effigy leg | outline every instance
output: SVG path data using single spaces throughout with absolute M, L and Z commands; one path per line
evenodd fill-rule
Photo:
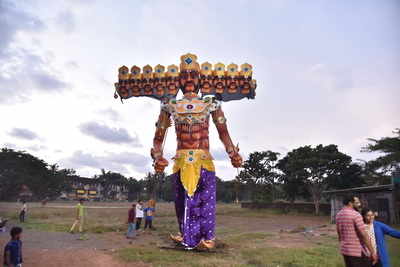
M 173 175 L 175 190 L 175 206 L 177 218 L 181 235 L 180 237 L 174 236 L 170 237 L 175 241 L 181 243 L 189 249 L 194 248 L 200 245 L 204 246 L 205 245 L 209 248 L 213 247 L 213 241 L 215 237 L 215 218 L 216 196 L 216 181 L 215 172 L 212 172 L 202 169 L 199 183 L 193 196 L 189 197 L 181 184 L 179 172 Z
M 175 194 L 175 208 L 179 229 L 179 235 L 175 236 L 174 235 L 170 235 L 171 239 L 177 243 L 181 243 L 183 240 L 183 224 L 185 208 L 185 191 L 180 181 L 180 176 L 179 172 L 174 174 L 173 174 L 171 178 L 173 179 L 173 190 Z

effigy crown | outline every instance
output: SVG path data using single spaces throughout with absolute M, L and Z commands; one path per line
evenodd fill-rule
M 180 68 L 181 72 L 184 71 L 199 71 L 200 69 L 199 65 L 197 62 L 197 56 L 189 53 L 182 56 L 181 55 L 181 59 Z
M 183 89 L 182 78 L 181 74 L 187 72 L 192 72 L 193 77 L 198 77 L 200 91 L 202 95 L 215 95 L 219 100 L 226 101 L 239 100 L 243 98 L 255 99 L 256 81 L 252 78 L 253 70 L 252 65 L 245 63 L 240 66 L 240 70 L 237 64 L 233 63 L 226 66 L 222 63 L 218 63 L 213 66 L 210 62 L 205 62 L 200 65 L 197 61 L 197 56 L 188 52 L 180 57 L 180 66 L 172 64 L 166 68 L 162 65 L 158 64 L 153 69 L 149 64 L 141 68 L 137 66 L 132 66 L 129 73 L 128 67 L 123 66 L 118 69 L 118 83 L 115 83 L 116 92 L 123 100 L 132 97 L 146 96 L 160 100 L 175 98 L 179 89 Z
M 159 65 L 156 66 L 154 72 L 154 78 L 164 78 L 165 76 L 165 67 L 159 64 Z

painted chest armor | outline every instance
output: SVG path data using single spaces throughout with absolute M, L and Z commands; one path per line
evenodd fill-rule
M 189 99 L 184 98 L 179 100 L 172 99 L 169 103 L 163 105 L 162 109 L 166 111 L 172 115 L 175 124 L 197 124 L 206 122 L 209 118 L 211 112 L 216 110 L 220 108 L 221 102 L 215 99 L 216 98 L 207 97 L 203 99 L 199 98 Z

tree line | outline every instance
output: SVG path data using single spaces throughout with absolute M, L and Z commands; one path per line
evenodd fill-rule
M 231 202 L 238 201 L 261 201 L 265 202 L 283 199 L 292 202 L 298 200 L 313 201 L 317 214 L 319 210 L 319 205 L 323 197 L 322 192 L 329 189 L 341 189 L 369 185 L 388 184 L 393 171 L 400 167 L 400 129 L 396 129 L 393 137 L 384 137 L 380 139 L 369 139 L 369 144 L 361 150 L 365 152 L 380 152 L 380 156 L 373 160 L 366 162 L 354 162 L 351 157 L 340 151 L 336 145 L 303 146 L 296 148 L 284 155 L 271 151 L 255 151 L 245 160 L 241 172 L 232 180 L 224 181 L 217 177 L 217 201 Z M 63 192 L 71 191 L 71 177 L 77 175 L 73 169 L 60 169 L 58 165 L 51 165 L 40 159 L 26 152 L 3 148 L 0 152 L 0 200 L 8 200 L 15 199 L 21 191 L 23 186 L 28 187 L 37 199 L 46 197 L 55 198 Z M 141 179 L 126 177 L 119 173 L 103 170 L 92 178 L 102 185 L 104 198 L 112 198 L 114 193 L 112 189 L 113 185 L 121 185 L 128 189 L 128 198 L 132 200 L 140 198 L 154 198 L 159 200 L 174 201 L 172 178 L 164 173 L 160 174 L 148 173 Z

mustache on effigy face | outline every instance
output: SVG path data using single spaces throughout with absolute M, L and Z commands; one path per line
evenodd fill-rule
M 194 86 L 195 85 L 193 81 L 188 81 L 186 82 L 185 83 L 185 87 L 190 85 Z

